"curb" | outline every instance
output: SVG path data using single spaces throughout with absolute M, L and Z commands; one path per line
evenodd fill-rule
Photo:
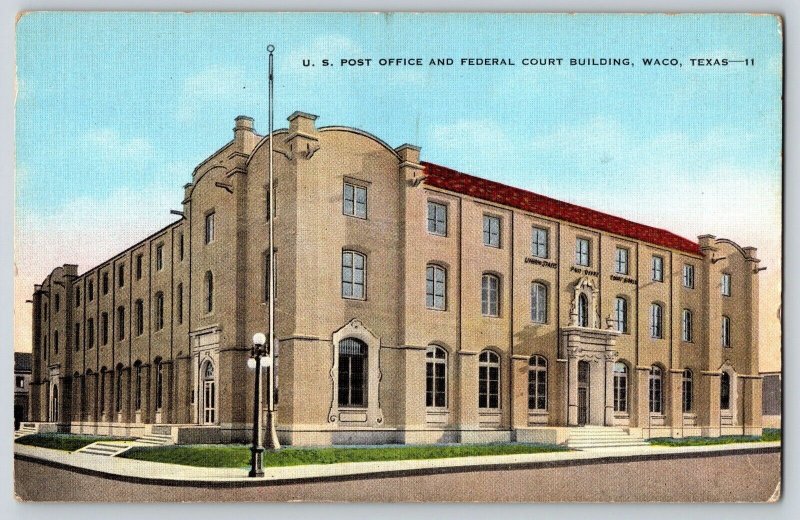
M 389 470 L 335 475 L 278 478 L 270 479 L 249 479 L 243 476 L 241 480 L 202 479 L 182 480 L 156 477 L 123 475 L 95 469 L 85 468 L 30 455 L 15 453 L 14 459 L 66 470 L 81 474 L 99 477 L 122 482 L 164 486 L 211 488 L 265 487 L 306 483 L 335 482 L 382 478 L 403 477 L 483 471 L 505 471 L 531 469 L 538 469 L 605 464 L 688 458 L 707 458 L 733 455 L 752 454 L 781 453 L 782 445 L 750 448 L 733 448 L 729 450 L 625 455 L 611 455 L 594 458 L 514 463 L 489 463 L 474 465 Z

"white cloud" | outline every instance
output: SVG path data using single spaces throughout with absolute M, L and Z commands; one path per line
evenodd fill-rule
M 259 78 L 249 76 L 243 68 L 224 65 L 212 65 L 189 77 L 184 80 L 180 97 L 176 107 L 175 119 L 185 123 L 192 120 L 200 114 L 214 108 L 220 107 L 249 105 L 257 103 L 259 93 L 267 91 L 259 85 Z M 262 83 L 267 81 L 263 79 Z

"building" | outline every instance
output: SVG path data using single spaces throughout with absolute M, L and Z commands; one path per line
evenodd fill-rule
M 32 369 L 32 357 L 31 353 L 14 352 L 14 427 L 16 431 L 21 423 L 28 420 L 29 404 L 29 392 Z
M 758 262 L 755 249 L 706 234 L 691 242 L 672 233 L 420 161 L 420 149 L 407 143 L 395 149 L 369 133 L 349 127 L 317 127 L 316 116 L 295 111 L 287 128 L 274 132 L 275 201 L 272 218 L 267 203 L 268 139 L 256 134 L 251 117 L 237 117 L 232 140 L 196 167 L 185 189 L 182 218 L 82 274 L 70 263 L 56 268 L 34 291 L 32 412 L 43 428 L 136 436 L 149 430 L 169 431 L 182 442 L 247 440 L 252 412 L 253 375 L 246 368 L 252 334 L 267 329 L 267 219 L 275 218 L 278 433 L 288 444 L 470 442 L 522 440 L 565 441 L 573 425 L 617 425 L 643 437 L 761 433 L 761 377 L 758 372 Z
M 782 371 L 773 371 L 771 372 L 761 372 L 763 389 L 762 390 L 762 421 L 764 427 L 777 428 L 781 428 L 782 410 Z

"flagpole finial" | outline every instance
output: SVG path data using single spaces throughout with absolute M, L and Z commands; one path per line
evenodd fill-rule
M 267 51 L 270 53 L 272 53 L 275 49 L 274 45 L 271 44 L 267 46 Z

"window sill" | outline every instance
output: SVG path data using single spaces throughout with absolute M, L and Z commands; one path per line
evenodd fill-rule
M 431 236 L 438 237 L 446 238 L 448 236 L 446 233 L 444 234 L 428 231 L 427 234 Z
M 362 221 L 364 221 L 368 220 L 368 217 L 366 216 L 361 216 L 343 213 L 342 215 L 348 217 Z
M 437 308 L 429 307 L 426 306 L 426 310 L 441 312 L 447 312 L 448 309 L 445 308 L 441 309 Z
M 547 409 L 543 410 L 532 410 L 528 409 L 528 415 L 531 416 L 547 416 L 549 415 L 549 411 Z
M 623 419 L 628 419 L 630 416 L 628 412 L 615 412 L 614 414 L 614 418 Z

